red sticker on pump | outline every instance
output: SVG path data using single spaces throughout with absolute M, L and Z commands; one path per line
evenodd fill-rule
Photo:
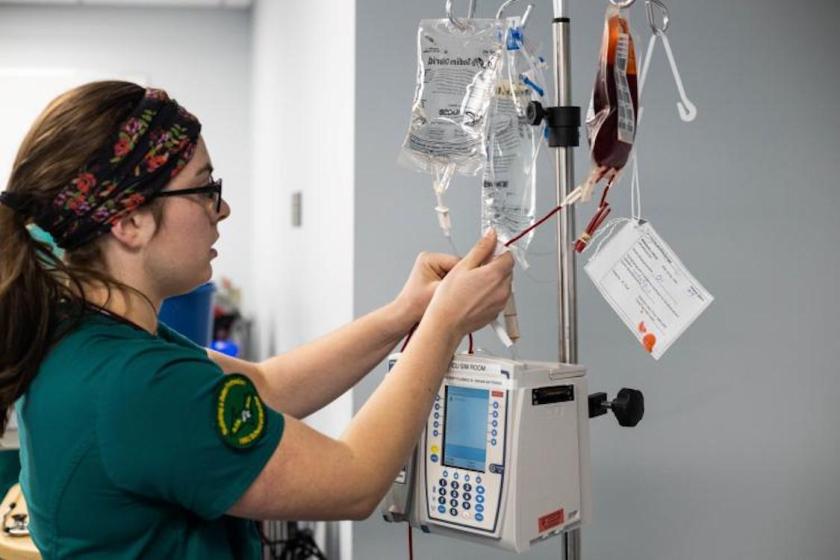
M 539 518 L 538 522 L 539 532 L 543 532 L 552 528 L 563 524 L 565 520 L 565 516 L 564 509 L 560 509 Z
M 493 397 L 498 397 L 500 398 L 504 396 L 504 392 L 503 391 L 499 391 L 495 390 L 491 392 Z

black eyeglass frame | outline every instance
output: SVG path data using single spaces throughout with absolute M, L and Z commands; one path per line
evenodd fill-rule
M 222 179 L 220 178 L 210 182 L 206 185 L 199 187 L 168 191 L 163 191 L 156 193 L 155 197 L 161 197 L 182 196 L 196 194 L 203 194 L 212 193 L 217 195 L 215 211 L 218 215 L 221 211 L 222 197 Z

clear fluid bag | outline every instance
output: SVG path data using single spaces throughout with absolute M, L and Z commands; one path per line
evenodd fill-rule
M 409 127 L 399 157 L 400 163 L 416 170 L 440 176 L 445 168 L 461 174 L 474 175 L 483 167 L 486 148 L 487 126 L 487 111 L 496 86 L 501 65 L 503 29 L 503 22 L 493 19 L 466 19 L 462 30 L 448 19 L 421 20 L 418 32 L 417 81 Z
M 509 18 L 504 55 L 502 59 L 501 77 L 490 105 L 487 156 L 483 174 L 481 227 L 483 231 L 490 226 L 496 230 L 500 242 L 507 242 L 535 221 L 536 162 L 543 135 L 543 128 L 531 126 L 526 116 L 528 104 L 533 100 L 544 101 L 545 82 L 542 70 L 544 63 L 535 53 L 536 48 L 524 39 L 522 30 L 518 26 L 519 18 Z M 531 232 L 516 243 L 518 261 L 523 264 L 523 256 L 533 236 Z

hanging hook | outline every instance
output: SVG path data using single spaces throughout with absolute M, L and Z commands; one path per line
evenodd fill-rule
M 454 17 L 452 9 L 452 0 L 446 0 L 445 8 L 447 17 L 454 26 L 463 31 L 468 27 L 463 20 L 459 20 Z M 476 0 L 469 0 L 467 16 L 467 20 L 472 19 L 475 11 L 476 4 Z
M 610 0 L 610 3 L 620 8 L 628 8 L 634 4 L 636 0 Z
M 660 36 L 664 45 L 671 69 L 681 100 L 677 102 L 677 106 L 681 119 L 685 122 L 691 122 L 697 117 L 697 108 L 687 97 L 685 90 L 667 35 L 663 33 Z
M 639 84 L 639 90 L 640 96 L 644 89 L 650 64 L 657 39 L 661 39 L 664 46 L 674 80 L 680 97 L 677 106 L 680 117 L 683 122 L 692 122 L 696 117 L 698 112 L 694 103 L 688 98 L 666 32 L 670 22 L 667 7 L 659 0 L 646 0 L 649 23 L 653 32 L 648 45 L 647 52 L 644 58 Z M 656 5 L 663 17 L 661 26 L 657 25 L 657 22 L 652 4 Z M 643 110 L 640 109 L 639 120 Z
M 529 17 L 534 6 L 533 4 L 529 4 L 526 9 L 520 21 L 519 29 L 524 29 L 527 24 Z M 505 9 L 519 0 L 507 0 L 498 8 L 496 15 L 497 20 L 503 19 Z
M 646 9 L 648 21 L 653 33 L 657 34 L 667 32 L 670 22 L 669 12 L 667 6 L 660 0 L 646 0 Z M 658 11 L 661 18 L 662 24 L 658 25 L 657 12 Z
M 519 0 L 505 0 L 499 8 L 496 13 L 496 19 L 502 19 L 503 15 L 503 13 L 507 7 L 514 3 L 518 1 Z

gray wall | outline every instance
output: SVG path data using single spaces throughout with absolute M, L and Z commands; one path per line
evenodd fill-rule
M 836 28 L 840 7 L 834 0 L 808 2 L 707 0 L 703 2 L 673 1 L 671 38 L 687 89 L 700 111 L 697 122 L 685 126 L 675 112 L 676 93 L 662 50 L 655 57 L 646 92 L 646 113 L 639 141 L 644 214 L 718 299 L 658 363 L 646 356 L 580 270 L 580 360 L 589 367 L 590 389 L 613 392 L 626 385 L 645 391 L 648 416 L 636 430 L 622 430 L 608 417 L 592 421 L 594 521 L 584 532 L 584 558 L 639 560 L 705 559 L 834 560 L 840 555 L 840 413 L 834 404 L 840 385 L 835 363 L 835 324 L 840 315 L 836 285 L 838 273 L 840 138 Z M 436 225 L 429 178 L 397 166 L 395 159 L 406 129 L 415 76 L 415 34 L 419 18 L 441 17 L 444 1 L 357 0 L 357 12 L 355 313 L 363 314 L 396 294 L 418 250 L 447 250 Z M 532 277 L 517 276 L 518 300 L 524 337 L 519 354 L 533 359 L 554 359 L 557 353 L 553 260 L 553 228 L 545 227 L 532 243 Z M 583 107 L 588 101 L 606 1 L 572 0 L 574 99 Z M 354 559 L 405 557 L 405 528 L 385 524 L 375 517 L 354 527 Z M 467 249 L 478 233 L 478 183 L 457 179 L 449 193 L 458 244 Z M 418 558 L 503 558 L 505 554 L 439 537 L 418 535 L 414 542 Z M 539 1 L 528 30 L 550 47 L 550 1 Z M 553 199 L 549 160 L 540 167 L 540 209 L 548 209 Z M 357 409 L 385 373 L 382 366 L 354 392 Z M 614 215 L 629 215 L 629 182 L 613 194 Z M 640 1 L 632 13 L 639 48 L 643 50 L 648 37 Z M 526 558 L 561 558 L 559 539 L 535 548 Z M 577 154 L 578 179 L 588 170 L 588 155 L 583 148 Z M 480 345 L 500 352 L 489 331 L 478 336 Z M 496 9 L 479 1 L 479 16 Z

